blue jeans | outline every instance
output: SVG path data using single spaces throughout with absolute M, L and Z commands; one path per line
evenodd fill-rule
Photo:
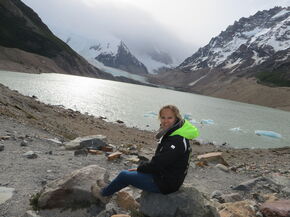
M 129 185 L 131 185 L 135 187 L 149 192 L 160 193 L 160 191 L 158 187 L 154 182 L 152 174 L 141 173 L 136 171 L 132 171 L 124 170 L 119 173 L 119 174 L 109 185 L 102 189 L 102 196 L 109 196 L 122 189 L 128 186 Z

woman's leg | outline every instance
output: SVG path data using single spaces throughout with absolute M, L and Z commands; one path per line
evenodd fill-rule
M 147 191 L 156 193 L 160 193 L 160 191 L 155 183 L 151 174 L 142 173 L 135 171 L 131 171 L 125 170 L 120 172 L 118 176 L 107 186 L 102 190 L 102 196 L 109 196 L 122 189 L 128 186 L 129 185 L 131 185 L 140 189 Z

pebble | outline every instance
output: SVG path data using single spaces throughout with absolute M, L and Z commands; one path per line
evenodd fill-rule
M 34 159 L 38 157 L 36 153 L 32 151 L 29 151 L 25 153 L 24 152 L 23 156 L 29 159 Z
M 27 146 L 28 146 L 28 142 L 25 140 L 23 140 L 20 144 L 20 146 L 24 147 Z
M 79 149 L 81 150 L 77 150 L 74 152 L 74 156 L 87 156 L 88 155 L 88 151 L 85 149 Z
M 0 151 L 3 151 L 4 149 L 4 145 L 0 145 Z

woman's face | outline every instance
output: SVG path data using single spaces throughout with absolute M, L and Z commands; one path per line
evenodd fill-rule
M 161 128 L 166 129 L 172 126 L 173 126 L 177 119 L 176 118 L 174 112 L 170 109 L 163 109 L 160 116 Z

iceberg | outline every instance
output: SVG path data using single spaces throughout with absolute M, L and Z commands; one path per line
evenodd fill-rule
M 192 120 L 192 115 L 188 113 L 186 114 L 185 115 L 184 113 L 183 118 L 187 120 Z
M 155 118 L 157 117 L 157 113 L 155 112 L 148 112 L 144 114 L 144 117 L 148 117 Z
M 212 120 L 203 120 L 205 119 L 201 120 L 201 122 L 199 123 L 204 124 L 209 124 L 210 125 L 214 124 L 214 121 Z
M 281 134 L 271 131 L 257 130 L 255 130 L 255 134 L 261 136 L 266 136 L 274 138 L 280 138 L 282 137 Z
M 192 118 L 189 122 L 192 124 L 199 124 L 199 122 L 193 119 Z
M 245 133 L 245 131 L 239 127 L 236 127 L 228 129 L 233 132 L 241 132 Z

